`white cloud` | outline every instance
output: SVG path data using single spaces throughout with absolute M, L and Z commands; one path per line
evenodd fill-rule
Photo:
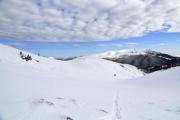
M 124 44 L 131 46 L 135 46 L 139 44 L 135 42 L 128 42 Z
M 102 44 L 97 44 L 98 47 L 109 47 L 111 45 L 109 44 L 104 44 L 100 43 Z
M 124 46 L 121 44 L 114 43 L 113 45 L 112 43 L 112 47 L 121 48 Z
M 114 43 L 108 44 L 110 43 L 104 44 L 101 43 L 96 45 L 99 47 L 109 47 L 118 48 L 122 48 L 123 46 L 123 45 L 118 43 Z
M 27 45 L 25 43 L 19 42 L 11 42 L 7 43 L 8 45 L 19 48 L 23 48 Z
M 78 48 L 82 46 L 79 44 L 72 44 L 73 47 Z
M 180 0 L 27 0 L 0 0 L 0 37 L 12 37 L 20 40 L 43 41 L 82 41 L 105 40 L 109 40 L 121 38 L 126 38 L 131 37 L 140 36 L 152 31 L 180 32 Z
M 163 46 L 169 45 L 166 43 L 161 43 L 158 45 Z
M 151 45 L 149 46 L 154 48 L 155 46 L 155 48 L 167 46 L 169 44 L 167 43 L 162 42 L 162 43 L 153 44 L 149 44 Z

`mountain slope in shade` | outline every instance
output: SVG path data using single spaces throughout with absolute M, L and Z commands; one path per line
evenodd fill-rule
M 19 55 L 19 50 L 2 45 L 0 45 L 0 113 L 0 120 L 120 120 L 118 119 L 127 120 L 161 120 L 159 119 L 168 120 L 180 120 L 180 98 L 179 94 L 180 88 L 180 74 L 179 76 L 180 69 L 179 67 L 173 68 L 166 71 L 160 71 L 142 77 L 143 73 L 132 66 L 115 63 L 113 62 L 97 58 L 92 58 L 84 57 L 75 59 L 71 61 L 62 61 L 41 57 L 22 51 L 24 54 L 28 54 L 32 56 L 32 61 L 24 61 Z M 115 72 L 117 76 L 113 76 Z
M 141 50 L 132 49 L 128 50 L 124 50 L 115 52 L 108 52 L 100 54 L 93 55 L 93 57 L 103 58 L 109 60 L 119 63 L 129 64 L 135 66 L 140 69 L 144 71 L 145 72 L 149 73 L 160 70 L 165 69 L 167 69 L 173 67 L 180 66 L 180 59 L 179 57 L 175 57 L 170 55 L 158 52 L 150 50 Z

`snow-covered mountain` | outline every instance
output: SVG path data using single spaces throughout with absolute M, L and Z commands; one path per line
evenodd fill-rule
M 79 58 L 69 61 L 61 61 L 50 58 L 46 58 L 22 51 L 22 55 L 26 56 L 29 54 L 32 58 L 32 60 L 27 61 L 21 58 L 20 51 L 11 47 L 0 45 L 0 120 L 133 120 L 161 120 L 159 119 L 168 120 L 180 120 L 180 98 L 179 94 L 180 88 L 180 68 L 178 67 L 164 71 L 157 72 L 143 76 L 144 73 L 130 65 L 121 64 L 98 58 L 84 57 Z
M 90 55 L 91 57 L 100 58 L 118 58 L 126 56 L 139 55 L 146 55 L 150 53 L 155 53 L 153 54 L 157 53 L 158 53 L 158 52 L 150 50 L 151 49 L 123 49 L 125 50 L 113 51 L 109 51 L 102 53 Z
M 113 61 L 119 63 L 129 64 L 135 66 L 140 69 L 144 71 L 145 72 L 149 73 L 160 70 L 165 69 L 167 69 L 173 67 L 180 66 L 180 58 L 178 57 L 173 56 L 166 54 L 154 51 L 147 49 L 148 50 L 144 49 L 143 50 L 129 49 L 131 50 L 127 50 L 115 51 L 107 52 L 100 54 L 92 55 L 92 57 L 98 58 L 102 58 Z

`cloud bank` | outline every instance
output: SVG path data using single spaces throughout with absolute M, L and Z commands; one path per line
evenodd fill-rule
M 43 41 L 50 41 L 54 42 L 59 41 L 88 41 L 105 40 L 120 39 L 132 37 L 141 36 L 147 33 L 155 31 L 176 32 L 180 32 L 180 0 L 0 0 L 0 36 L 5 37 L 14 38 L 20 40 Z

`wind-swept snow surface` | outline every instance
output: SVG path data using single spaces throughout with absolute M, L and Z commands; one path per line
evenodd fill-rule
M 180 98 L 179 94 L 180 88 L 180 74 L 179 76 L 180 69 L 179 67 L 163 71 L 156 72 L 142 77 L 144 73 L 132 66 L 123 64 L 116 63 L 98 58 L 86 57 L 75 59 L 71 61 L 62 61 L 41 57 L 22 51 L 25 55 L 29 54 L 32 58 L 32 60 L 28 61 L 23 60 L 19 55 L 20 51 L 16 49 L 2 45 L 0 45 L 0 120 L 121 120 L 119 119 L 126 120 L 180 120 Z

